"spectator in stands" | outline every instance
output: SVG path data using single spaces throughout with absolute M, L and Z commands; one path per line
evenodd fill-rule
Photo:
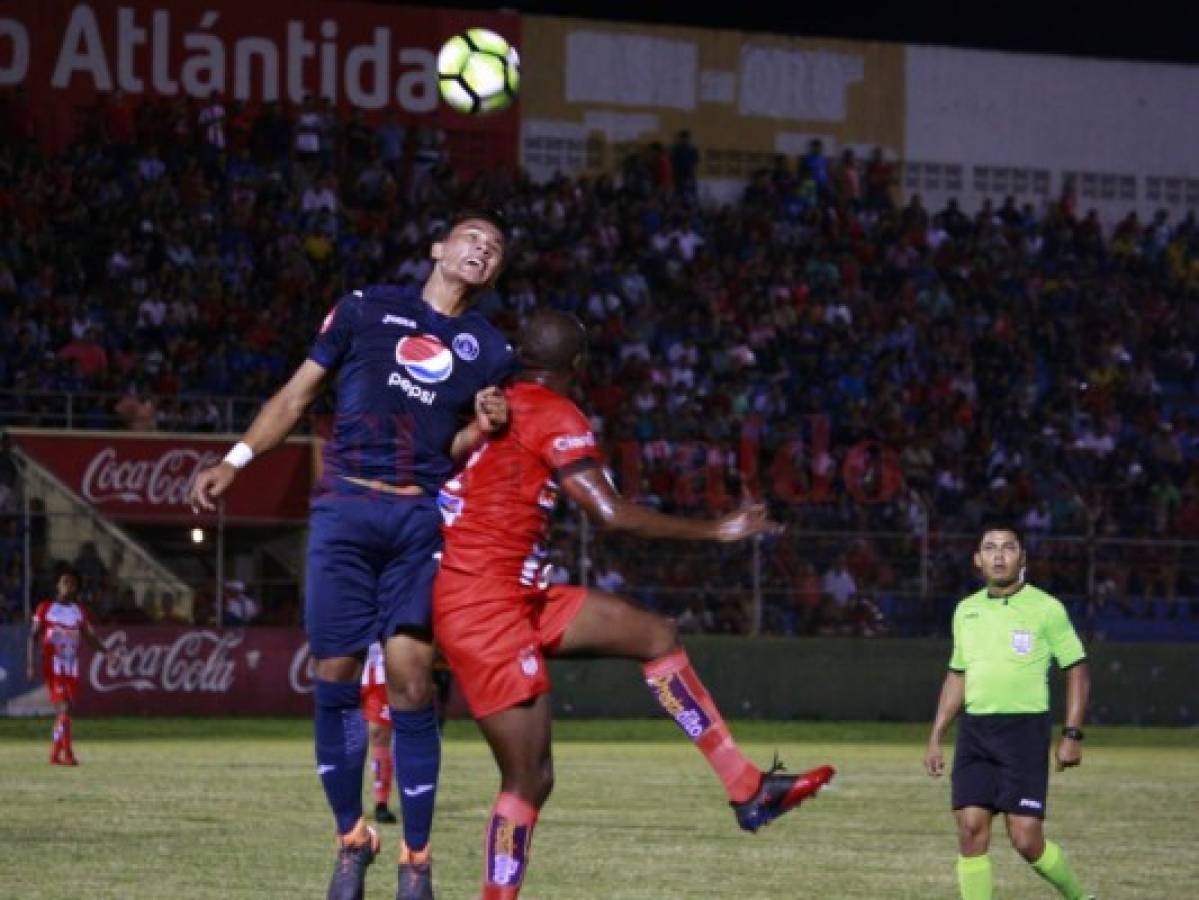
M 101 341 L 100 328 L 90 325 L 83 336 L 75 339 L 58 352 L 58 358 L 64 362 L 77 364 L 80 377 L 89 382 L 94 382 L 106 373 L 108 368 L 108 355 Z
M 247 593 L 245 582 L 238 580 L 226 581 L 224 603 L 224 625 L 232 627 L 243 627 L 252 623 L 260 616 L 261 608 L 257 601 Z
M 843 618 L 857 598 L 857 583 L 848 568 L 847 556 L 843 554 L 837 554 L 830 567 L 824 574 L 822 580 L 822 593 L 830 599 L 839 618 Z
M 124 394 L 116 404 L 115 411 L 129 431 L 152 431 L 157 429 L 158 408 L 156 402 L 143 385 L 136 381 L 129 383 Z
M 457 181 L 443 135 L 408 133 L 392 118 L 376 131 L 381 167 L 362 151 L 362 123 L 352 117 L 343 132 L 311 97 L 292 126 L 290 110 L 273 103 L 246 112 L 248 154 L 240 153 L 233 107 L 225 126 L 230 160 L 225 173 L 204 168 L 198 106 L 177 98 L 137 105 L 127 167 L 114 166 L 112 139 L 88 134 L 51 160 L 29 153 L 19 127 L 0 135 L 0 390 L 0 422 L 61 424 L 62 391 L 93 391 L 104 399 L 72 398 L 75 424 L 111 427 L 114 393 L 139 384 L 120 404 L 122 421 L 144 428 L 216 428 L 226 402 L 185 398 L 188 394 L 253 395 L 307 352 L 307 339 L 347 282 L 421 277 L 424 241 L 449 204 L 465 197 L 505 207 L 520 246 L 488 312 L 509 329 L 539 303 L 577 310 L 593 331 L 587 403 L 601 417 L 605 442 L 640 442 L 647 499 L 665 508 L 707 501 L 678 488 L 680 463 L 700 441 L 735 459 L 743 430 L 763 434 L 765 463 L 792 436 L 804 445 L 803 490 L 826 496 L 823 502 L 794 503 L 763 473 L 764 490 L 797 528 L 832 529 L 972 530 L 988 496 L 1020 518 L 1050 516 L 1046 536 L 1085 533 L 1090 506 L 1100 535 L 1180 537 L 1192 531 L 1198 453 L 1196 333 L 1188 311 L 1199 285 L 1199 237 L 1193 219 L 1128 218 L 1110 235 L 1097 215 L 1079 216 L 1072 184 L 1042 217 L 1016 197 L 964 212 L 952 201 L 933 217 L 915 197 L 895 210 L 895 168 L 877 147 L 865 164 L 841 151 L 834 165 L 814 143 L 794 173 L 784 158 L 751 177 L 741 199 L 722 208 L 704 208 L 687 199 L 677 148 L 631 147 L 620 174 L 538 182 L 514 173 Z M 912 495 L 873 496 L 865 507 L 849 497 L 840 471 L 847 447 L 866 438 L 896 447 Z M 634 584 L 662 584 L 667 565 L 647 559 L 635 570 L 622 572 Z M 804 422 L 820 414 L 831 424 L 819 454 Z M 1179 558 L 1176 594 L 1187 594 L 1186 555 Z M 731 571 L 714 573 L 714 587 L 737 589 Z M 1131 576 L 1127 594 L 1140 598 L 1146 580 Z M 329 188 L 337 201 L 304 203 Z M 1094 486 L 1084 508 L 1078 485 Z
M 697 197 L 697 176 L 699 164 L 699 153 L 693 143 L 690 130 L 679 130 L 670 152 L 670 160 L 676 189 L 683 198 L 691 200 Z
M 94 606 L 94 599 L 96 595 L 104 589 L 106 579 L 108 575 L 108 568 L 104 563 L 100 556 L 94 541 L 89 540 L 82 543 L 72 565 L 80 579 L 80 591 L 89 598 L 89 603 Z

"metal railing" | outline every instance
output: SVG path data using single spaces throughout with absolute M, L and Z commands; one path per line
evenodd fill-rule
M 57 392 L 0 390 L 0 427 L 25 427 L 97 430 L 154 430 L 176 432 L 234 433 L 244 431 L 264 401 L 263 397 L 188 394 L 134 398 L 138 405 L 129 404 L 122 410 L 122 402 L 130 399 L 127 395 L 91 392 Z
M 978 538 L 976 534 L 792 530 L 778 538 L 761 539 L 742 545 L 696 545 L 642 541 L 580 528 L 554 547 L 556 562 L 593 585 L 615 587 L 699 630 L 748 634 L 853 634 L 946 635 L 956 601 L 982 586 L 972 561 Z M 1029 535 L 1026 579 L 1058 597 L 1087 629 L 1114 631 L 1148 620 L 1179 623 L 1158 630 L 1180 632 L 1199 616 L 1199 543 L 1180 540 L 1104 538 L 1084 535 Z
M 981 585 L 971 563 L 977 539 L 973 534 L 792 530 L 782 536 L 736 544 L 698 544 L 642 540 L 585 527 L 581 516 L 570 514 L 560 526 L 550 555 L 551 577 L 631 595 L 647 607 L 677 618 L 683 631 L 740 634 L 929 636 L 946 634 L 955 602 Z M 218 558 L 256 560 L 252 566 L 225 565 L 224 573 L 236 572 L 260 606 L 257 623 L 300 624 L 303 588 L 299 574 L 263 561 L 260 540 L 228 527 L 221 547 L 210 529 L 203 544 L 187 546 L 187 528 L 180 524 L 173 548 L 158 557 L 173 574 L 165 579 L 142 567 L 136 571 L 100 544 L 89 568 L 80 558 L 78 521 L 88 517 L 85 512 L 40 514 L 19 498 L 17 507 L 0 512 L 0 571 L 8 588 L 0 598 L 0 621 L 26 617 L 25 593 L 37 600 L 53 592 L 52 573 L 56 561 L 72 562 L 84 570 L 83 593 L 101 621 L 183 621 L 210 625 L 225 620 Z M 1078 535 L 1037 535 L 1029 538 L 1028 580 L 1058 596 L 1086 629 L 1113 631 L 1150 622 L 1160 627 L 1149 638 L 1168 638 L 1176 620 L 1179 635 L 1199 612 L 1199 544 L 1187 541 L 1097 538 Z M 303 529 L 297 526 L 293 537 L 299 554 Z M 195 598 L 184 604 L 185 590 Z

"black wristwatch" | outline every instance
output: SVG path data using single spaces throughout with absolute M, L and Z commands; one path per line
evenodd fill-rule
M 1065 738 L 1081 742 L 1084 738 L 1084 733 L 1080 728 L 1069 726 L 1067 726 L 1062 729 L 1061 734 L 1063 738 Z

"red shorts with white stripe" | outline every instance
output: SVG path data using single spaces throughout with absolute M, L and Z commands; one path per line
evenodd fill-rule
M 555 584 L 544 589 L 524 587 L 508 578 L 489 578 L 443 569 L 434 582 L 433 623 L 434 636 L 453 670 L 471 713 L 477 720 L 548 692 L 550 685 L 544 653 L 552 653 L 585 600 L 587 588 Z
M 72 676 L 49 675 L 46 679 L 50 702 L 56 704 L 63 702 L 74 703 L 78 695 L 79 678 Z
M 391 727 L 390 711 L 385 684 L 362 685 L 360 695 L 363 714 L 368 722 L 382 726 Z

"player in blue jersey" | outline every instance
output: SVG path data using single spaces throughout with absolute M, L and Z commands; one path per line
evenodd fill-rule
M 315 661 L 315 736 L 317 769 L 337 823 L 339 850 L 328 898 L 362 898 L 366 871 L 378 851 L 378 835 L 363 820 L 361 799 L 367 740 L 358 693 L 363 658 L 372 641 L 382 641 L 394 737 L 395 769 L 404 821 L 397 898 L 432 898 L 428 845 L 440 760 L 440 740 L 433 706 L 431 622 L 431 590 L 441 548 L 440 519 L 435 497 L 455 464 L 488 432 L 506 424 L 507 404 L 497 386 L 511 373 L 515 357 L 505 339 L 470 304 L 472 297 L 493 283 L 503 264 L 506 237 L 501 222 L 489 212 L 469 211 L 456 215 L 444 237 L 431 246 L 434 266 L 421 291 L 385 286 L 370 286 L 343 296 L 326 318 L 308 356 L 287 384 L 266 403 L 242 438 L 221 463 L 198 474 L 190 496 L 194 509 L 210 511 L 244 466 L 283 441 L 313 401 L 327 373 L 336 370 L 336 408 L 311 511 L 305 616 L 308 638 Z

